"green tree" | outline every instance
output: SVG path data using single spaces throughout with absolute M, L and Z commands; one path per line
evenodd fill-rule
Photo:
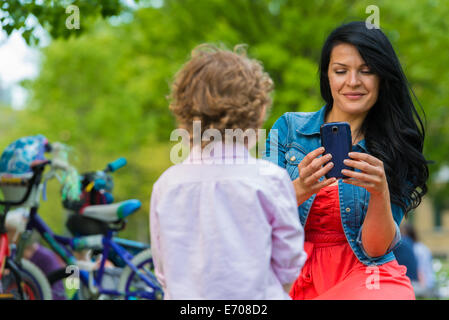
M 0 24 L 2 28 L 9 35 L 15 30 L 20 31 L 24 39 L 29 43 L 38 43 L 40 38 L 35 31 L 40 25 L 49 32 L 52 37 L 67 37 L 80 34 L 89 28 L 89 22 L 100 16 L 104 18 L 116 16 L 123 12 L 131 9 L 120 0 L 0 0 Z M 82 26 L 76 33 L 66 27 L 66 22 L 72 12 L 65 10 L 71 5 L 76 5 L 82 15 Z M 30 22 L 30 18 L 35 18 L 37 23 Z M 139 0 L 135 0 L 136 5 L 144 1 Z
M 446 64 L 446 54 L 449 6 L 447 0 L 394 2 L 388 1 L 328 1 L 320 0 L 303 2 L 288 0 L 186 0 L 182 1 L 164 0 L 160 8 L 146 7 L 132 12 L 132 19 L 117 24 L 103 19 L 92 21 L 86 31 L 78 37 L 57 38 L 44 50 L 40 73 L 37 79 L 26 84 L 32 93 L 28 108 L 15 116 L 20 124 L 4 136 L 42 132 L 51 139 L 69 143 L 77 152 L 79 169 L 84 170 L 102 168 L 106 162 L 120 156 L 127 156 L 130 166 L 117 175 L 117 193 L 122 199 L 127 196 L 141 199 L 145 205 L 138 219 L 130 218 L 129 234 L 134 236 L 137 229 L 139 239 L 148 239 L 148 204 L 152 184 L 169 165 L 169 136 L 176 124 L 168 109 L 167 97 L 172 76 L 188 58 L 191 50 L 200 43 L 209 42 L 232 48 L 237 44 L 247 43 L 249 55 L 262 61 L 275 83 L 274 104 L 265 128 L 269 129 L 280 115 L 288 111 L 316 111 L 323 103 L 319 93 L 318 64 L 321 47 L 328 33 L 341 23 L 353 20 L 365 20 L 369 15 L 364 11 L 368 5 L 376 4 L 380 10 L 380 25 L 391 40 L 399 56 L 409 80 L 427 115 L 426 157 L 436 162 L 431 167 L 432 174 L 447 162 L 449 146 L 448 133 L 448 100 L 449 75 Z M 437 192 L 443 196 L 449 191 L 446 185 Z

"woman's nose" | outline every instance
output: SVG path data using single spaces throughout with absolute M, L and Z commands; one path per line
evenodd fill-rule
M 358 86 L 360 84 L 360 80 L 359 77 L 358 72 L 348 72 L 348 75 L 347 84 L 352 87 Z

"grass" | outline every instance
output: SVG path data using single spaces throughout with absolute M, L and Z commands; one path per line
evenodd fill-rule
M 439 289 L 440 299 L 447 300 L 449 300 L 449 259 L 445 259 L 435 258 L 434 261 L 434 268 L 436 275 L 436 279 Z

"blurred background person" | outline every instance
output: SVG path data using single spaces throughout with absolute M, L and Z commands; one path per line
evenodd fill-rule
M 414 246 L 413 240 L 411 238 L 405 231 L 404 233 L 404 228 L 405 222 L 400 225 L 401 234 L 401 238 L 400 243 L 393 251 L 396 258 L 399 264 L 407 267 L 407 272 L 406 274 L 410 279 L 415 290 L 415 296 L 416 294 L 416 288 L 418 284 L 418 265 L 413 246 Z
M 417 273 L 418 281 L 419 285 L 415 289 L 415 294 L 418 296 L 429 298 L 438 296 L 437 291 L 436 284 L 436 280 L 435 273 L 433 269 L 433 257 L 431 252 L 429 248 L 423 243 L 419 241 L 416 231 L 414 227 L 411 223 L 404 223 L 401 227 L 401 233 L 411 239 L 413 243 L 413 249 L 414 255 L 416 259 L 417 265 Z

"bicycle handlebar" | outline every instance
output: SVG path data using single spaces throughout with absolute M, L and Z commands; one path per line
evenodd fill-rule
M 114 172 L 121 168 L 127 164 L 127 160 L 123 157 L 121 157 L 110 163 L 109 163 L 104 171 L 107 172 Z
M 53 160 L 42 160 L 34 161 L 30 166 L 33 172 L 33 175 L 29 181 L 27 187 L 27 189 L 22 199 L 15 201 L 6 201 L 0 200 L 0 205 L 5 205 L 12 206 L 21 205 L 26 202 L 31 193 L 33 186 L 39 186 L 44 184 L 55 176 L 57 170 L 61 170 L 67 172 L 74 168 L 67 162 L 65 157 L 60 157 L 59 153 L 65 146 L 57 142 L 55 143 L 46 145 L 46 151 L 54 154 Z M 103 171 L 105 174 L 114 172 L 128 164 L 126 158 L 121 157 L 109 163 Z M 94 181 L 92 187 L 98 190 L 105 188 L 107 183 L 104 179 L 99 178 Z M 51 170 L 44 175 L 44 170 L 47 165 L 51 165 Z

